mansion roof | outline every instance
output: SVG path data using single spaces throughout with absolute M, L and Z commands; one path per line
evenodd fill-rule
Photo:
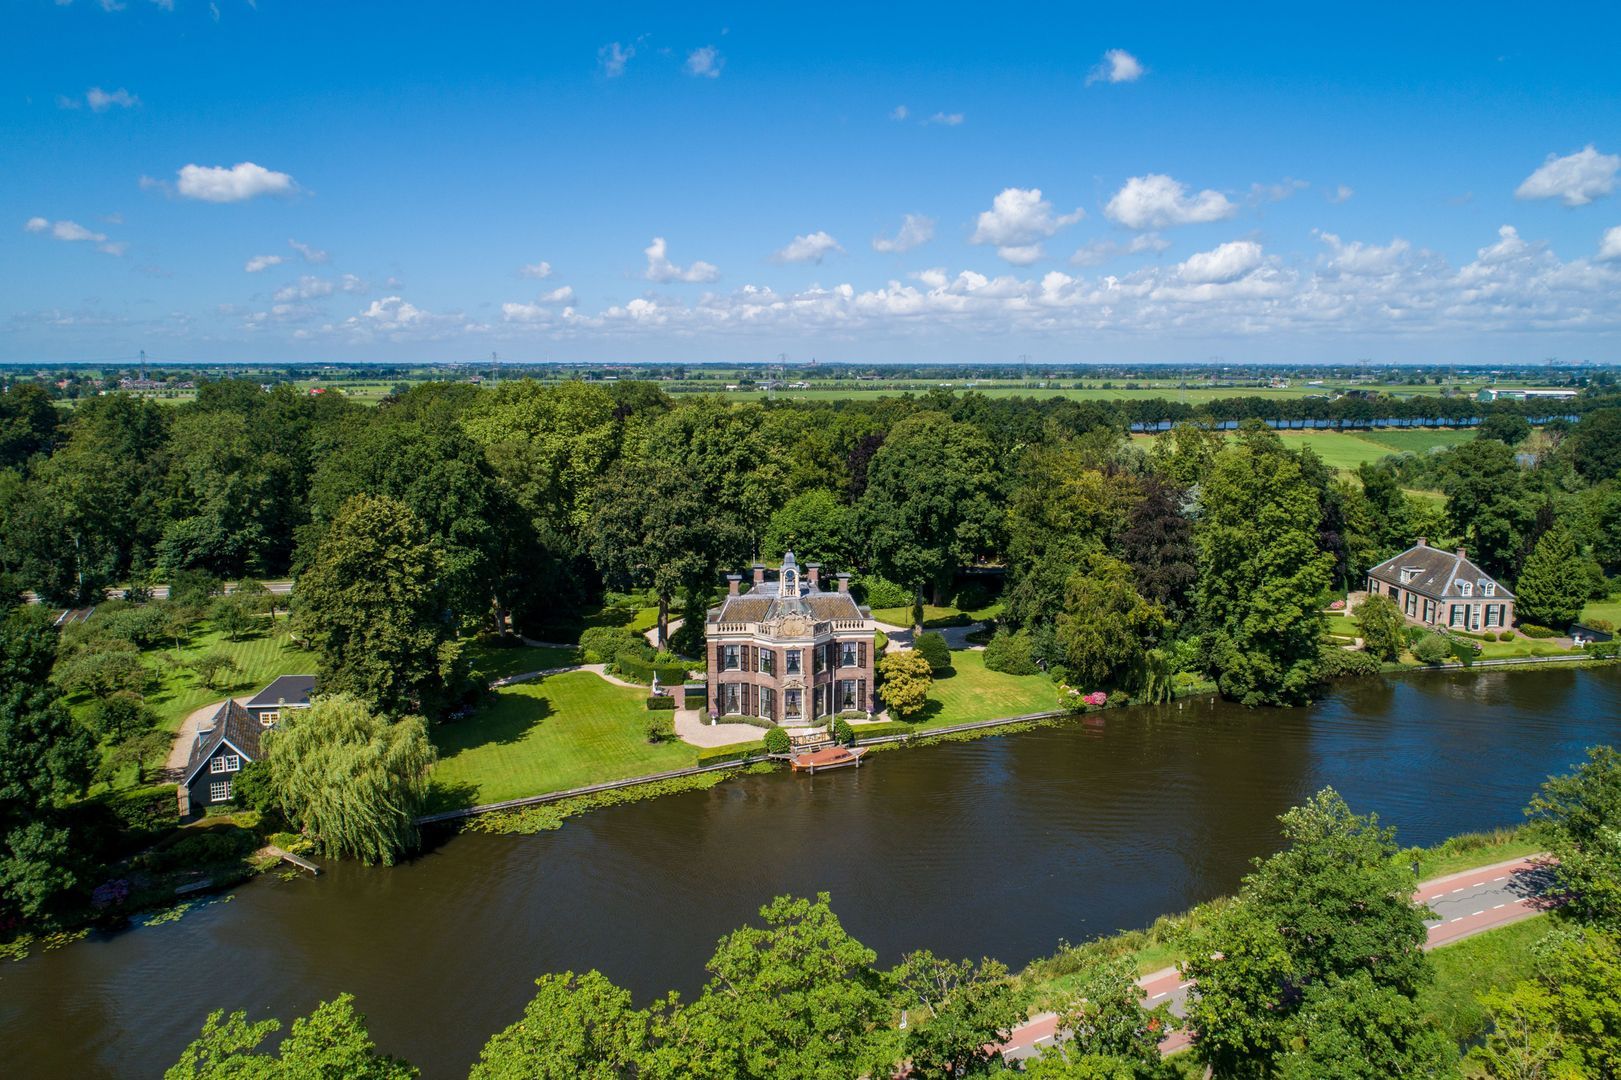
M 800 616 L 819 622 L 838 620 L 865 620 L 871 618 L 847 591 L 830 592 L 820 589 L 815 564 L 811 564 L 809 578 L 801 575 L 792 551 L 785 554 L 775 582 L 766 582 L 763 569 L 757 564 L 753 590 L 747 593 L 736 593 L 737 575 L 730 576 L 733 590 L 720 605 L 707 611 L 708 625 L 770 622 L 793 616 Z
M 1369 576 L 1377 580 L 1411 590 L 1423 596 L 1438 600 L 1484 598 L 1486 591 L 1483 586 L 1489 583 L 1494 587 L 1491 599 L 1514 599 L 1514 594 L 1470 561 L 1462 549 L 1452 552 L 1429 546 L 1422 539 L 1417 545 L 1379 564 L 1369 571 Z M 1466 582 L 1470 587 L 1467 596 L 1458 586 Z

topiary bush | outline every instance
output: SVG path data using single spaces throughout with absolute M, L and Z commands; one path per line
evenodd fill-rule
M 1514 640 L 1516 635 L 1513 630 L 1503 630 L 1499 635 L 1499 640 L 1503 642 L 1508 642 Z
M 1452 647 L 1447 638 L 1442 635 L 1434 633 L 1426 633 L 1412 648 L 1413 656 L 1422 663 L 1433 665 L 1442 663 L 1454 655 Z
M 791 744 L 790 738 L 786 731 L 779 727 L 774 727 L 766 731 L 763 740 L 765 752 L 773 754 L 784 754 L 789 752 Z
M 854 732 L 851 725 L 841 717 L 833 722 L 831 732 L 835 741 L 841 744 L 848 744 L 854 741 Z
M 1013 632 L 1001 627 L 995 633 L 985 647 L 983 659 L 986 669 L 1012 675 L 1030 675 L 1039 673 L 1040 669 L 1035 657 L 1033 640 L 1028 630 Z
M 951 659 L 949 647 L 943 636 L 936 632 L 925 632 L 918 635 L 914 643 L 914 649 L 929 662 L 932 673 L 937 674 L 951 669 Z
M 1613 622 L 1609 620 L 1597 618 L 1583 620 L 1581 624 L 1592 630 L 1607 633 L 1613 633 L 1615 629 Z
M 646 700 L 646 707 L 648 711 L 673 711 L 677 708 L 675 696 L 671 695 L 651 695 Z

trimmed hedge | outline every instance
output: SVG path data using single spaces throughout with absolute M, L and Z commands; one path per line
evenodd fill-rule
M 1519 632 L 1528 638 L 1539 639 L 1552 638 L 1558 636 L 1556 631 L 1540 625 L 1522 622 L 1519 627 Z
M 791 745 L 791 740 L 786 731 L 779 727 L 774 727 L 767 731 L 762 742 L 765 752 L 773 754 L 783 754 L 789 752 Z
M 646 698 L 646 708 L 650 711 L 673 711 L 677 708 L 675 698 L 671 695 L 653 695 Z
M 651 661 L 620 654 L 613 665 L 618 674 L 630 680 L 648 684 L 657 676 L 661 685 L 668 686 L 681 685 L 686 682 L 688 669 L 686 665 L 660 665 Z
M 1377 674 L 1380 669 L 1378 661 L 1366 652 L 1344 650 L 1336 647 L 1321 649 L 1319 659 L 1319 677 L 1326 680 L 1350 676 L 1360 676 Z
M 856 740 L 890 736 L 912 734 L 917 728 L 913 725 L 899 721 L 888 721 L 869 724 L 852 725 L 852 732 Z
M 745 758 L 758 755 L 764 752 L 764 741 L 758 741 L 731 746 L 704 748 L 699 750 L 697 756 L 697 764 L 701 766 L 741 760 Z

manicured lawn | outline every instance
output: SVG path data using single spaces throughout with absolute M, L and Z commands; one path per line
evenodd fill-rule
M 315 655 L 294 645 L 287 631 L 287 617 L 280 616 L 261 635 L 233 643 L 203 622 L 177 653 L 173 646 L 143 652 L 142 659 L 155 674 L 158 687 L 147 696 L 146 702 L 158 715 L 160 728 L 175 732 L 186 716 L 196 709 L 229 696 L 238 696 L 256 691 L 280 675 L 313 673 L 316 668 Z M 220 677 L 215 688 L 204 688 L 185 664 L 199 656 L 215 649 L 232 657 L 240 671 Z M 87 705 L 90 699 L 70 699 L 70 705 Z
M 471 661 L 475 669 L 490 679 L 578 664 L 582 661 L 579 649 L 524 646 L 508 648 L 497 648 L 475 645 L 469 651 Z
M 924 629 L 936 629 L 948 626 L 963 625 L 995 618 L 1002 611 L 1002 602 L 998 599 L 981 608 L 964 609 L 948 605 L 942 606 L 926 604 L 923 609 Z M 873 609 L 872 614 L 877 621 L 909 628 L 912 624 L 912 608 L 908 606 L 889 608 Z
M 591 672 L 571 672 L 505 688 L 495 693 L 493 700 L 465 720 L 436 726 L 432 734 L 441 758 L 433 771 L 430 810 L 489 803 L 694 765 L 697 750 L 680 742 L 649 744 L 645 734 L 650 714 L 645 707 L 646 692 L 612 685 Z
M 1058 704 L 1057 686 L 1046 675 L 1014 676 L 988 670 L 984 667 L 983 652 L 976 650 L 952 651 L 953 673 L 936 679 L 929 693 L 930 702 L 922 716 L 913 720 L 931 727 L 958 724 L 1055 710 Z
M 1486 659 L 1539 656 L 1583 655 L 1581 651 L 1565 648 L 1548 639 L 1532 639 L 1516 632 L 1515 638 L 1507 642 L 1481 642 L 1482 648 L 1479 658 Z
M 1418 1002 L 1421 1009 L 1435 1020 L 1459 1043 L 1479 1037 L 1487 1028 L 1487 1018 L 1475 995 L 1491 988 L 1510 988 L 1532 973 L 1532 947 L 1556 927 L 1555 917 L 1541 916 L 1484 933 L 1436 950 L 1431 954 L 1436 974 L 1434 983 L 1420 991 Z
M 1613 625 L 1621 626 L 1621 600 L 1614 597 L 1604 601 L 1591 601 L 1584 606 L 1581 617 L 1583 622 L 1594 619 L 1606 620 Z

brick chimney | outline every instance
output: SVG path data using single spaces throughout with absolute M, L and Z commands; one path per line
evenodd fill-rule
M 765 582 L 765 565 L 758 561 L 753 564 L 752 571 L 752 581 L 755 586 L 762 586 Z
M 1417 537 L 1417 547 L 1427 547 L 1427 538 L 1423 536 Z
M 737 596 L 739 593 L 739 587 L 742 575 L 734 573 L 726 575 L 729 596 Z
M 1456 554 L 1459 559 L 1467 559 L 1467 549 L 1461 546 L 1456 549 Z
M 840 593 L 848 593 L 849 589 L 851 574 L 847 572 L 841 572 L 836 575 L 837 581 L 837 591 Z
M 810 591 L 815 592 L 820 591 L 819 579 L 820 563 L 809 563 L 806 565 L 807 577 Z

